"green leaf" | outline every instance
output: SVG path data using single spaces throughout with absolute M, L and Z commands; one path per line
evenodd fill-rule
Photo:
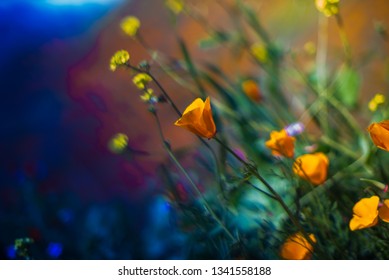
M 205 81 L 209 83 L 220 95 L 231 109 L 238 111 L 238 106 L 235 100 L 234 101 L 233 95 L 229 90 L 224 87 L 218 82 L 216 80 L 206 73 L 203 73 L 203 74 Z
M 220 31 L 215 31 L 212 35 L 199 40 L 198 44 L 201 49 L 210 49 L 215 48 L 221 45 L 221 44 L 229 41 L 229 36 L 227 33 Z
M 188 69 L 189 74 L 190 74 L 194 81 L 200 93 L 201 97 L 205 99 L 206 97 L 206 93 L 204 88 L 201 82 L 198 71 L 192 60 L 188 50 L 183 40 L 179 38 L 180 39 L 178 39 L 181 51 L 184 57 L 184 60 Z
M 210 49 L 218 47 L 220 45 L 218 40 L 216 38 L 212 37 L 206 37 L 199 40 L 198 43 L 199 48 L 204 49 Z
M 257 14 L 253 8 L 241 1 L 238 1 L 238 6 L 242 13 L 244 17 L 247 21 L 248 23 L 263 41 L 268 45 L 270 45 L 270 40 L 269 36 L 261 24 L 259 20 L 258 14 Z
M 336 92 L 335 94 L 336 98 L 349 108 L 354 108 L 357 103 L 359 95 L 360 89 L 360 75 L 353 69 L 347 65 L 343 65 L 339 71 L 338 76 L 336 82 Z

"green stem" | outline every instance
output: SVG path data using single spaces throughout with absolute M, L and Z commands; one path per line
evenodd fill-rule
M 346 155 L 355 160 L 355 159 L 359 158 L 359 155 L 352 150 L 341 144 L 340 142 L 332 140 L 332 139 L 325 135 L 320 138 L 320 139 L 323 143 L 341 152 L 341 154 L 342 154 Z
M 344 29 L 344 24 L 342 18 L 340 14 L 336 14 L 335 16 L 337 25 L 339 29 L 339 32 L 342 43 L 346 58 L 346 61 L 348 65 L 351 65 L 352 61 L 351 48 Z
M 178 108 L 167 92 L 150 71 L 146 71 L 138 68 L 129 64 L 126 65 L 135 71 L 141 73 L 145 73 L 149 75 L 157 86 L 161 91 L 163 95 L 179 117 L 183 116 L 181 112 Z M 224 193 L 223 188 L 223 181 L 221 177 L 221 173 L 220 168 L 215 151 L 212 148 L 205 140 L 200 137 L 196 135 L 197 137 L 203 145 L 205 145 L 210 152 L 214 160 L 215 165 L 216 169 L 216 173 L 219 187 L 222 192 L 223 193 Z
M 329 134 L 328 108 L 326 98 L 328 95 L 328 90 L 326 86 L 327 80 L 327 72 L 326 65 L 328 37 L 328 21 L 327 17 L 319 15 L 319 19 L 318 42 L 318 48 L 316 57 L 317 71 L 317 83 L 318 93 L 320 97 L 324 99 L 322 111 L 324 111 L 325 118 L 319 118 L 319 121 L 322 128 L 326 135 L 330 135 Z
M 178 160 L 173 153 L 169 145 L 164 137 L 163 132 L 159 118 L 156 111 L 154 110 L 151 111 L 156 120 L 159 133 L 161 139 L 163 143 L 164 148 L 173 162 L 176 166 L 183 174 L 185 176 L 195 192 L 201 199 L 202 200 L 205 207 L 213 218 L 221 227 L 234 243 L 238 242 L 237 241 L 236 239 L 224 224 L 217 216 L 199 189 L 185 169 Z
M 294 66 L 295 70 L 302 80 L 315 94 L 319 96 L 319 99 L 313 103 L 307 111 L 311 113 L 311 115 L 314 115 L 318 112 L 314 112 L 321 110 L 321 106 L 323 102 L 328 101 L 343 117 L 347 122 L 351 129 L 353 129 L 356 134 L 361 137 L 365 137 L 358 123 L 349 111 L 335 98 L 332 95 L 328 94 L 325 95 L 321 94 L 319 90 L 314 87 L 307 78 L 304 73 L 303 73 L 298 69 Z M 299 118 L 301 122 L 305 117 L 306 113 L 302 113 L 304 114 Z
M 298 230 L 302 233 L 306 240 L 313 246 L 314 246 L 314 242 L 313 241 L 306 232 L 299 222 L 290 209 L 286 204 L 282 198 L 268 182 L 259 174 L 257 169 L 239 157 L 232 149 L 219 139 L 216 137 L 212 138 L 221 145 L 230 153 L 240 162 L 245 166 L 250 173 L 254 176 L 263 184 L 278 203 L 279 203 Z

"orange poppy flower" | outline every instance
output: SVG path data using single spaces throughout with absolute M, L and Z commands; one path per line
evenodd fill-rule
M 367 130 L 369 131 L 371 137 L 374 144 L 379 148 L 384 150 L 389 151 L 389 120 L 385 120 L 380 122 L 370 124 L 370 125 Z
M 301 156 L 296 159 L 293 166 L 293 170 L 295 174 L 304 179 L 309 181 L 313 184 L 318 185 L 323 183 L 327 178 L 327 173 L 329 162 L 328 156 L 320 152 L 313 154 L 306 154 Z
M 216 133 L 216 127 L 213 119 L 210 101 L 210 99 L 208 96 L 205 101 L 199 98 L 195 99 L 185 110 L 181 118 L 176 121 L 175 125 L 186 129 L 199 136 L 204 137 L 209 139 L 214 137 Z
M 389 223 L 389 199 L 385 199 L 387 200 L 384 200 L 383 205 L 379 208 L 378 213 L 379 211 L 379 216 L 382 221 Z
M 349 223 L 350 230 L 353 231 L 360 229 L 371 227 L 378 223 L 378 217 L 379 213 L 378 209 L 379 201 L 379 196 L 373 196 L 369 198 L 364 198 L 359 201 L 354 205 L 353 210 L 353 217 Z M 388 214 L 383 212 L 382 215 L 388 218 Z
M 297 233 L 292 236 L 288 238 L 284 244 L 282 245 L 280 254 L 283 259 L 292 260 L 305 260 L 310 259 L 313 251 L 312 245 L 307 241 L 301 233 Z M 314 235 L 310 234 L 309 236 L 311 240 L 315 243 L 316 243 L 316 239 Z
M 272 150 L 272 154 L 276 156 L 281 156 L 281 155 L 286 157 L 291 158 L 294 156 L 294 147 L 295 137 L 289 136 L 284 128 L 280 131 L 272 131 L 270 135 L 270 139 L 265 143 L 266 147 L 267 147 Z
M 246 95 L 248 97 L 252 100 L 256 102 L 260 102 L 262 98 L 261 93 L 259 87 L 255 81 L 253 80 L 247 80 L 242 83 L 242 89 L 243 91 Z

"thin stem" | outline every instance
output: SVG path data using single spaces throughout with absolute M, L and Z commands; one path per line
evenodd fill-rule
M 158 81 L 153 74 L 150 73 L 150 71 L 146 71 L 138 68 L 129 64 L 126 65 L 135 71 L 136 71 L 140 73 L 145 73 L 149 75 L 157 86 L 161 91 L 163 95 L 179 117 L 183 116 L 181 112 L 178 108 L 167 92 L 163 87 Z M 216 168 L 216 172 L 217 176 L 218 184 L 222 193 L 224 193 L 223 188 L 223 182 L 221 178 L 221 173 L 220 168 L 215 151 L 212 148 L 205 140 L 200 137 L 196 135 L 200 142 L 206 146 L 210 152 L 214 160 L 214 161 Z
M 336 14 L 335 16 L 337 25 L 339 29 L 339 32 L 343 47 L 346 57 L 346 61 L 348 65 L 351 65 L 352 61 L 351 48 L 345 32 L 344 25 L 342 18 L 340 14 Z
M 359 158 L 359 154 L 355 153 L 355 152 L 344 145 L 343 145 L 338 141 L 333 140 L 327 136 L 325 135 L 323 135 L 320 139 L 323 143 L 341 152 L 341 153 L 350 157 L 353 159 L 355 159 Z
M 307 241 L 313 246 L 314 246 L 314 242 L 313 241 L 309 236 L 301 225 L 296 217 L 295 217 L 290 209 L 283 200 L 282 198 L 266 180 L 259 174 L 257 169 L 245 161 L 238 155 L 229 147 L 219 139 L 216 137 L 212 138 L 221 145 L 239 161 L 246 167 L 248 171 L 258 179 L 268 190 L 274 197 L 275 200 L 279 203 L 293 223 L 299 230 L 304 236 Z
M 321 107 L 323 102 L 327 101 L 345 118 L 349 126 L 354 130 L 356 134 L 362 137 L 364 136 L 359 124 L 348 110 L 335 98 L 331 94 L 322 95 L 319 90 L 315 88 L 304 74 L 294 65 L 294 68 L 301 78 L 303 82 L 307 85 L 312 92 L 319 96 L 319 99 L 313 103 L 307 111 L 300 117 L 300 121 L 304 121 L 307 112 L 312 111 L 317 111 L 321 110 L 320 105 Z M 314 116 L 317 112 L 310 113 Z M 326 89 L 329 90 L 330 86 Z M 317 110 L 316 107 L 319 107 Z
M 323 108 L 325 119 L 320 118 L 319 120 L 323 130 L 327 136 L 329 134 L 328 111 L 327 101 L 325 100 L 328 95 L 328 90 L 326 86 L 327 80 L 327 71 L 326 67 L 328 36 L 328 21 L 327 17 L 319 15 L 319 19 L 318 42 L 318 49 L 316 57 L 317 71 L 316 70 L 317 76 L 317 84 L 318 92 L 320 97 L 324 97 Z
M 150 71 L 143 70 L 128 63 L 126 65 L 133 70 L 139 73 L 143 73 L 147 74 L 151 77 L 153 81 L 161 91 L 163 95 L 166 99 L 167 101 L 172 107 L 177 114 L 178 115 L 181 117 L 181 112 L 177 107 L 171 98 L 158 81 L 151 73 Z
M 250 182 L 247 182 L 249 185 L 261 193 L 271 198 L 272 199 L 276 200 L 276 197 L 261 189 Z
M 234 243 L 238 242 L 237 241 L 236 239 L 224 224 L 217 216 L 199 189 L 185 169 L 178 160 L 173 153 L 169 145 L 164 137 L 163 132 L 159 118 L 156 111 L 154 110 L 151 111 L 156 120 L 159 133 L 161 139 L 163 143 L 164 148 L 173 162 L 177 167 L 184 175 L 185 176 L 195 192 L 201 198 L 203 202 L 205 207 L 216 222 L 220 225 L 227 235 L 231 238 Z

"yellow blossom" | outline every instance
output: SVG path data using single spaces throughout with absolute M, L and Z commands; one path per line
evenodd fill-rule
M 339 4 L 340 0 L 315 0 L 315 5 L 319 12 L 323 13 L 326 17 L 331 17 L 329 16 L 335 15 L 339 13 Z
M 165 3 L 168 8 L 175 14 L 177 14 L 181 13 L 184 8 L 184 1 L 182 0 L 166 0 Z
M 117 133 L 110 139 L 108 143 L 108 147 L 110 151 L 116 154 L 120 154 L 121 153 L 127 148 L 128 144 L 128 136 L 122 133 Z
M 130 57 L 129 53 L 127 51 L 123 50 L 119 50 L 111 57 L 110 64 L 110 69 L 111 71 L 115 71 L 117 67 L 118 66 L 126 64 L 129 61 Z
M 254 43 L 250 48 L 250 50 L 252 54 L 258 61 L 262 63 L 266 63 L 268 60 L 268 52 L 265 46 L 259 43 Z
M 176 121 L 175 125 L 186 129 L 199 136 L 204 137 L 209 139 L 214 137 L 216 133 L 216 127 L 213 119 L 210 101 L 210 99 L 208 96 L 205 101 L 199 98 L 195 99 L 185 110 L 181 118 Z
M 312 184 L 317 185 L 322 184 L 327 178 L 327 173 L 328 169 L 329 161 L 328 157 L 324 154 L 320 152 L 312 154 L 306 154 L 298 157 L 295 161 L 293 165 L 293 170 L 295 174 L 302 178 L 311 182 Z
M 156 100 L 156 97 L 153 92 L 154 92 L 153 89 L 149 88 L 148 89 L 144 91 L 144 92 L 140 97 L 142 101 L 150 103 L 151 102 L 154 100 Z
M 123 32 L 132 37 L 136 35 L 138 30 L 140 27 L 140 22 L 138 18 L 134 16 L 129 16 L 127 17 L 126 17 L 121 21 L 120 26 L 123 31 Z
M 370 124 L 368 128 L 367 129 L 369 132 L 373 142 L 377 147 L 384 150 L 389 151 L 389 120 L 385 120 L 380 122 Z
M 289 136 L 284 128 L 280 131 L 272 131 L 270 134 L 270 139 L 265 143 L 266 147 L 267 147 L 272 150 L 272 154 L 276 156 L 280 156 L 281 155 L 286 157 L 291 158 L 294 156 L 294 149 L 295 137 Z
M 152 79 L 148 74 L 144 73 L 138 73 L 138 74 L 134 76 L 133 81 L 134 85 L 139 89 L 144 89 L 147 85 L 148 83 L 152 81 Z
M 311 244 L 304 238 L 303 234 L 299 233 L 296 233 L 287 239 L 286 242 L 282 245 L 280 254 L 283 259 L 292 260 L 305 260 L 310 259 L 313 251 L 313 248 Z M 316 239 L 314 235 L 310 233 L 309 238 L 315 243 L 316 243 Z
M 382 94 L 377 94 L 369 101 L 368 106 L 369 110 L 373 112 L 376 111 L 378 106 L 384 103 L 385 103 L 385 96 Z
M 377 196 L 373 196 L 369 198 L 364 198 L 355 204 L 353 208 L 353 217 L 349 223 L 350 230 L 354 231 L 360 229 L 371 227 L 378 223 L 378 217 L 379 211 L 378 213 L 379 197 Z

